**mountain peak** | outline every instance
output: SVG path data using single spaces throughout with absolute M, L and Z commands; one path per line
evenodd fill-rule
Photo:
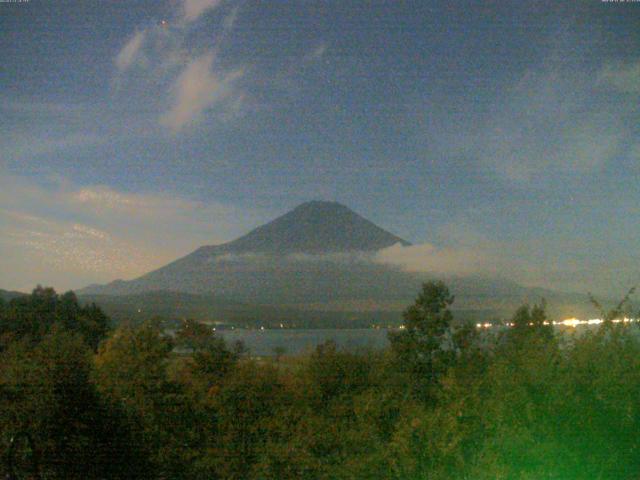
M 311 210 L 317 211 L 340 210 L 351 210 L 343 204 L 334 201 L 316 200 L 312 200 L 303 203 L 294 208 L 292 211 Z
M 375 251 L 398 243 L 409 245 L 406 241 L 379 227 L 338 202 L 314 200 L 299 205 L 289 212 L 235 240 L 223 246 L 225 251 L 236 253 L 258 252 L 282 254 L 297 253 L 310 253 L 315 254 L 333 252 L 360 251 Z
M 233 241 L 219 245 L 201 247 L 190 254 L 132 281 L 126 282 L 114 282 L 104 287 L 84 289 L 83 294 L 126 294 L 157 290 L 179 290 L 193 292 L 215 292 L 232 297 L 247 288 L 266 299 L 272 292 L 294 292 L 286 298 L 296 298 L 295 290 L 309 288 L 315 281 L 315 262 L 293 261 L 281 261 L 279 257 L 294 254 L 305 254 L 320 255 L 327 253 L 372 252 L 400 243 L 405 245 L 409 243 L 376 225 L 340 203 L 315 200 L 301 204 L 287 213 Z M 335 264 L 321 275 L 331 279 L 328 288 L 332 291 L 334 282 L 344 282 L 353 273 L 346 267 L 339 267 Z M 217 263 L 216 257 L 260 253 L 272 258 L 255 261 Z M 337 289 L 351 289 L 351 284 Z M 322 263 L 320 269 L 329 268 Z M 239 297 L 248 298 L 243 293 Z

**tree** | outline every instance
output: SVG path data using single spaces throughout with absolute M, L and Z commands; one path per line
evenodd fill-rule
M 35 345 L 56 326 L 61 327 L 69 331 L 79 333 L 94 352 L 97 351 L 98 344 L 105 338 L 109 330 L 109 319 L 96 304 L 81 307 L 75 294 L 71 291 L 59 296 L 54 289 L 37 286 L 30 295 L 12 299 L 0 312 L 0 348 L 14 340 L 26 338 Z
M 588 296 L 591 303 L 598 311 L 606 326 L 610 326 L 615 319 L 619 319 L 624 316 L 628 316 L 629 317 L 634 316 L 631 310 L 631 297 L 635 292 L 637 287 L 633 285 L 616 305 L 615 307 L 607 311 L 605 309 L 602 305 L 595 297 L 593 294 L 589 293 Z
M 169 358 L 173 345 L 171 339 L 163 335 L 158 325 L 150 322 L 146 322 L 137 328 L 119 327 L 107 341 L 102 343 L 95 359 L 94 381 L 99 392 L 112 407 L 122 409 L 129 419 L 129 423 L 139 442 L 143 445 L 155 466 L 157 475 L 165 474 L 173 478 L 180 478 L 168 472 L 174 469 L 175 457 L 181 452 L 176 448 L 170 448 L 174 442 L 180 441 L 181 418 L 175 415 L 175 410 L 180 410 L 183 405 L 178 386 L 169 381 L 167 374 Z M 183 408 L 184 416 L 187 419 L 189 408 Z
M 207 347 L 214 338 L 214 334 L 212 328 L 209 326 L 191 319 L 186 319 L 182 321 L 180 328 L 176 332 L 176 342 L 178 346 L 189 349 L 193 351 L 197 351 Z
M 150 323 L 145 323 L 138 328 L 121 327 L 101 346 L 95 359 L 95 380 L 98 387 L 103 394 L 132 408 L 144 411 L 147 406 L 155 400 L 155 395 L 162 391 L 166 382 L 166 371 L 169 355 L 173 346 L 171 340 L 163 335 L 158 326 Z
M 428 395 L 428 390 L 435 386 L 441 376 L 452 363 L 456 356 L 455 345 L 451 325 L 453 317 L 450 309 L 454 299 L 446 285 L 440 281 L 433 281 L 424 283 L 415 303 L 404 312 L 404 329 L 388 333 L 392 349 L 399 361 L 402 369 L 410 374 L 418 395 Z
M 79 334 L 70 332 L 62 327 L 55 327 L 36 346 L 25 340 L 14 342 L 0 357 L 0 440 L 5 448 L 10 438 L 21 435 L 29 438 L 34 457 L 39 457 L 41 478 L 63 478 L 74 479 L 97 478 L 143 478 L 145 459 L 131 440 L 123 418 L 117 410 L 107 408 L 100 399 L 90 379 L 92 363 L 91 352 Z
M 85 341 L 91 348 L 95 352 L 97 352 L 99 344 L 106 338 L 110 330 L 110 319 L 98 306 L 93 303 L 81 308 L 78 313 L 78 331 L 83 337 Z
M 220 383 L 236 364 L 242 353 L 244 348 L 242 343 L 236 344 L 233 349 L 229 349 L 224 339 L 215 335 L 211 327 L 188 318 L 182 323 L 181 327 L 176 333 L 176 339 L 177 345 L 191 350 L 190 371 L 197 377 L 205 382 L 207 388 Z
M 314 352 L 310 355 L 305 369 L 300 372 L 306 377 L 308 400 L 315 409 L 325 409 L 329 407 L 331 402 L 341 403 L 341 397 L 346 396 L 350 397 L 361 391 L 367 387 L 371 368 L 370 362 L 366 356 L 348 352 L 340 351 L 333 340 L 329 340 L 317 346 Z
M 551 341 L 554 337 L 553 327 L 546 314 L 546 303 L 544 299 L 539 303 L 531 307 L 526 303 L 517 309 L 511 320 L 511 326 L 507 333 L 507 338 L 509 342 L 519 344 L 525 341 L 530 342 L 536 339 L 544 342 Z
M 248 360 L 238 365 L 225 381 L 218 394 L 213 398 L 218 415 L 218 440 L 215 450 L 214 460 L 217 464 L 217 470 L 221 478 L 232 479 L 249 479 L 249 472 L 261 454 L 268 437 L 269 425 L 273 421 L 281 404 L 285 400 L 282 396 L 282 386 L 279 380 L 277 370 L 270 366 L 260 366 Z

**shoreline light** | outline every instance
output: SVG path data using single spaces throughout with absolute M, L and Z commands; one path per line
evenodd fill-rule
M 573 317 L 562 320 L 549 322 L 544 320 L 543 325 L 547 325 L 562 326 L 574 328 L 581 325 L 601 325 L 605 321 L 598 318 L 583 320 Z M 484 323 L 477 323 L 475 328 L 481 329 L 485 329 L 502 326 L 513 327 L 516 325 L 510 321 L 503 324 L 495 324 L 486 322 Z M 610 320 L 615 324 L 620 323 L 628 324 L 629 323 L 637 322 L 639 319 L 625 317 L 623 318 Z M 533 326 L 533 323 L 528 323 L 528 326 Z

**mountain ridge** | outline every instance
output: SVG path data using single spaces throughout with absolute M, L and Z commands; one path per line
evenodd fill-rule
M 234 294 L 223 287 L 224 279 L 220 277 L 222 273 L 236 273 L 242 276 L 257 265 L 249 265 L 241 259 L 258 261 L 267 258 L 280 265 L 270 264 L 267 269 L 276 275 L 295 267 L 289 256 L 298 254 L 315 255 L 361 252 L 372 253 L 397 244 L 408 246 L 409 242 L 383 229 L 340 203 L 314 200 L 299 205 L 288 212 L 234 240 L 222 244 L 201 246 L 189 254 L 131 281 L 117 280 L 105 285 L 91 285 L 80 290 L 79 294 L 107 294 L 120 295 L 155 290 L 171 290 L 195 293 L 213 292 L 222 290 L 224 295 Z M 255 283 L 255 277 L 239 280 L 234 283 Z M 259 284 L 250 288 L 258 295 Z M 266 266 L 263 264 L 258 266 L 261 274 Z M 264 278 L 265 289 L 270 281 Z
M 380 311 L 411 303 L 423 282 L 435 278 L 428 273 L 410 273 L 397 266 L 379 263 L 375 252 L 397 244 L 406 245 L 410 243 L 378 226 L 337 202 L 314 201 L 305 203 L 236 239 L 223 244 L 203 246 L 164 266 L 130 281 L 117 280 L 106 285 L 87 287 L 78 291 L 79 295 L 131 296 L 156 291 L 177 292 L 187 294 L 204 295 L 208 298 L 224 298 L 252 305 L 273 306 L 295 305 L 304 310 L 307 306 L 322 305 L 334 311 L 345 309 L 349 305 L 373 305 Z M 462 278 L 443 278 L 457 297 L 456 306 L 464 309 L 512 312 L 521 302 L 537 302 L 543 296 L 560 304 L 576 304 L 577 297 L 547 290 L 524 287 L 515 282 L 493 277 L 469 276 Z M 204 305 L 208 300 L 197 299 L 197 305 Z
M 4 289 L 0 289 L 0 298 L 5 301 L 7 302 L 15 298 L 17 298 L 28 295 L 28 294 L 22 292 L 5 290 Z
M 282 254 L 300 253 L 317 254 L 335 252 L 360 251 L 375 251 L 399 243 L 408 247 L 409 242 L 383 229 L 342 204 L 335 202 L 314 200 L 299 205 L 288 212 L 234 240 L 220 245 L 204 246 L 197 250 L 210 251 L 214 249 L 238 254 L 247 253 L 259 253 Z

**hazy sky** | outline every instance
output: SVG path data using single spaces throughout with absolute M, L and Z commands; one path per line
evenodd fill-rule
M 500 274 L 527 284 L 570 290 L 620 293 L 640 278 L 637 248 L 640 228 L 640 3 L 581 1 L 416 2 L 161 0 L 116 2 L 32 0 L 0 6 L 0 288 L 29 289 L 39 282 L 63 289 L 138 275 L 203 245 L 229 240 L 309 199 L 336 200 L 420 247 L 397 253 L 401 264 L 443 272 Z

